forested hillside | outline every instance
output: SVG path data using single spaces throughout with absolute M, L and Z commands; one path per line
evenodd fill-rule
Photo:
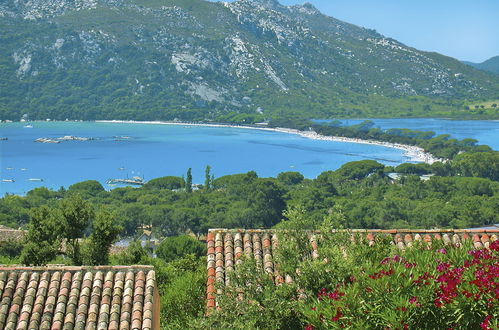
M 216 3 L 200 0 L 84 0 L 80 1 L 58 0 L 15 1 L 5 0 L 0 5 L 0 119 L 18 120 L 25 112 L 33 119 L 111 119 L 164 120 L 177 118 L 183 120 L 230 120 L 237 114 L 244 114 L 235 120 L 248 123 L 295 113 L 308 118 L 344 117 L 457 116 L 497 117 L 497 109 L 479 112 L 464 110 L 464 100 L 499 98 L 499 77 L 475 69 L 456 60 L 439 54 L 419 51 L 374 31 L 346 23 L 322 14 L 311 5 L 283 6 L 276 1 L 242 0 L 230 3 Z

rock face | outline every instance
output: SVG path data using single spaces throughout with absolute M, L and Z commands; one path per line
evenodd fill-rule
M 311 115 L 330 113 L 346 104 L 370 104 L 373 99 L 383 106 L 395 98 L 414 96 L 422 99 L 435 100 L 498 96 L 499 78 L 476 70 L 453 59 L 434 53 L 421 52 L 371 30 L 352 25 L 324 15 L 311 5 L 282 6 L 275 0 L 241 0 L 230 3 L 213 3 L 201 0 L 32 0 L 28 1 L 4 0 L 0 5 L 0 75 L 0 119 L 18 119 L 22 113 L 29 113 L 31 118 L 136 119 L 191 119 L 200 117 L 215 118 L 226 112 L 261 113 L 267 114 L 278 111 L 302 111 L 306 107 Z

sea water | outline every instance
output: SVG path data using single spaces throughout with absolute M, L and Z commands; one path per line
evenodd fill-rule
M 373 145 L 313 140 L 292 134 L 242 128 L 123 123 L 66 122 L 33 122 L 33 128 L 25 128 L 23 123 L 0 123 L 0 137 L 7 137 L 8 141 L 0 141 L 0 179 L 15 182 L 0 182 L 0 196 L 6 193 L 23 194 L 36 187 L 45 186 L 52 189 L 58 189 L 85 180 L 99 180 L 107 190 L 113 187 L 105 184 L 107 179 L 117 179 L 138 176 L 148 179 L 170 175 L 180 176 L 185 174 L 188 168 L 192 168 L 194 183 L 203 183 L 205 166 L 210 165 L 215 177 L 255 170 L 260 177 L 276 176 L 279 172 L 298 171 L 308 178 L 314 178 L 324 171 L 337 169 L 346 162 L 367 159 L 372 159 L 388 165 L 396 165 L 408 160 L 401 150 Z M 499 149 L 499 121 L 461 121 L 459 125 L 448 125 L 448 121 L 412 119 L 407 120 L 374 120 L 375 124 L 387 129 L 391 125 L 423 130 L 434 130 L 440 133 L 449 133 L 461 138 L 471 137 Z M 56 144 L 33 142 L 38 138 L 56 139 L 67 135 L 93 138 L 88 141 L 64 141 Z M 40 179 L 44 181 L 33 181 L 29 179 Z

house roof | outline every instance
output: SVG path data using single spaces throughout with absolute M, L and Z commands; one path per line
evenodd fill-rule
M 72 267 L 52 265 L 44 267 L 0 267 L 0 329 L 153 329 L 153 310 L 155 282 L 155 273 L 152 266 L 109 266 L 87 267 Z
M 229 285 L 229 273 L 234 270 L 235 265 L 242 261 L 240 257 L 244 255 L 249 258 L 254 258 L 258 266 L 271 275 L 276 283 L 291 282 L 292 278 L 286 274 L 279 274 L 275 264 L 273 252 L 277 248 L 279 243 L 278 236 L 281 231 L 275 230 L 211 229 L 207 235 L 207 307 L 212 308 L 216 306 L 216 295 L 222 292 L 216 290 L 216 283 L 223 285 Z M 488 248 L 490 243 L 498 239 L 499 235 L 499 229 L 447 230 L 375 230 L 353 229 L 348 231 L 355 235 L 361 235 L 370 246 L 374 245 L 376 236 L 389 236 L 392 243 L 401 249 L 411 245 L 416 241 L 430 242 L 434 240 L 440 240 L 447 244 L 458 245 L 465 240 L 471 239 L 476 248 Z M 319 258 L 317 237 L 318 231 L 312 231 L 308 233 L 312 258 Z M 343 230 L 335 230 L 332 232 L 346 232 Z

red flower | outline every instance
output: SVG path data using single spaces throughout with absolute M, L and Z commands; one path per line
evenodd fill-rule
M 331 318 L 331 321 L 335 322 L 339 320 L 343 315 L 341 311 L 341 309 L 339 306 L 337 309 L 336 315 Z
M 485 330 L 491 329 L 488 326 L 490 319 L 491 319 L 491 315 L 487 315 L 483 322 L 480 325 L 481 328 Z
M 305 328 L 305 330 L 314 330 L 315 329 L 313 325 L 307 325 Z

